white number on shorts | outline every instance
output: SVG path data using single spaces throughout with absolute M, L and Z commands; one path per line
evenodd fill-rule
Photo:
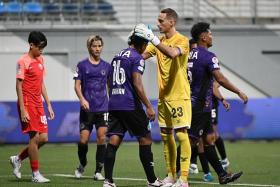
M 41 123 L 46 124 L 47 124 L 47 120 L 46 116 L 40 116 L 41 122 Z
M 216 109 L 212 109 L 211 112 L 211 116 L 212 118 L 216 118 Z

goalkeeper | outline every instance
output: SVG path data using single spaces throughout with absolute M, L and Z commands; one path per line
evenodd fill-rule
M 147 59 L 153 56 L 157 57 L 159 91 L 158 106 L 158 120 L 160 128 L 161 137 L 164 145 L 164 155 L 166 163 L 166 167 L 168 175 L 162 182 L 166 183 L 162 186 L 176 186 L 188 187 L 188 181 L 187 183 L 189 164 L 190 166 L 191 148 L 187 131 L 190 127 L 192 114 L 191 109 L 190 90 L 190 86 L 186 76 L 187 62 L 189 51 L 188 38 L 176 31 L 176 24 L 178 17 L 177 13 L 172 8 L 162 9 L 158 17 L 157 24 L 159 30 L 163 35 L 160 39 L 154 35 L 152 31 L 145 26 L 135 29 L 135 34 L 148 40 L 152 43 L 148 46 L 143 54 L 144 59 Z M 177 154 L 174 134 L 176 134 L 178 140 L 181 147 L 181 156 L 180 160 L 181 170 L 181 174 L 176 183 L 176 154 Z

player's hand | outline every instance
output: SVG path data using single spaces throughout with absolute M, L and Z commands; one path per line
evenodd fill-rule
M 19 113 L 21 113 L 21 121 L 25 123 L 27 123 L 31 120 L 30 119 L 28 112 L 27 112 L 24 110 L 23 110 Z
M 155 36 L 152 30 L 145 25 L 143 24 L 137 24 L 135 27 L 134 31 L 135 35 L 140 37 L 149 41 L 154 45 L 156 46 L 159 45 L 160 41 L 157 36 Z
M 226 110 L 227 111 L 231 110 L 230 109 L 230 104 L 231 103 L 227 102 L 227 100 L 223 99 L 222 103 L 224 107 Z
M 87 100 L 83 99 L 80 103 L 81 103 L 81 106 L 83 110 L 88 111 L 89 111 L 89 104 Z
M 51 105 L 50 104 L 47 108 L 49 113 L 49 117 L 48 118 L 49 120 L 53 120 L 55 117 L 55 115 Z
M 146 109 L 147 116 L 150 121 L 154 121 L 155 119 L 155 112 L 152 106 L 147 108 Z
M 241 99 L 242 99 L 244 104 L 246 104 L 248 102 L 248 98 L 246 94 L 240 91 L 238 94 L 238 95 L 240 98 Z

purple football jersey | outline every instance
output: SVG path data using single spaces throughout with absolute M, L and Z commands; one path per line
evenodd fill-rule
M 114 57 L 111 63 L 111 71 L 109 77 L 109 110 L 135 110 L 142 107 L 141 102 L 134 88 L 132 76 L 133 72 L 136 72 L 142 75 L 144 72 L 145 66 L 145 62 L 142 56 L 133 48 L 128 48 L 123 50 L 118 54 Z
M 96 65 L 91 63 L 88 58 L 78 63 L 74 77 L 75 80 L 79 80 L 81 81 L 81 85 L 82 93 L 86 100 L 89 102 L 90 112 L 107 112 L 108 110 L 108 102 L 107 87 L 107 83 L 109 72 L 111 67 L 110 64 L 101 59 L 100 60 L 99 64 Z
M 203 47 L 196 47 L 198 48 L 193 48 L 190 52 L 188 63 L 188 77 L 190 81 L 191 91 L 191 95 L 192 107 L 194 112 L 210 112 L 212 107 L 213 83 L 214 77 L 213 79 L 212 71 L 220 69 L 219 65 L 219 61 L 215 54 L 209 51 Z

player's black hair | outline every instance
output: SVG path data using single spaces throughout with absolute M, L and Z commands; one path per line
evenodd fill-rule
M 205 32 L 208 32 L 210 28 L 210 24 L 205 22 L 199 22 L 194 25 L 193 26 L 191 29 L 191 35 L 195 42 L 198 42 L 200 35 Z
M 130 37 L 129 45 L 133 45 L 136 50 L 140 52 L 143 46 L 143 45 L 147 45 L 149 41 L 138 36 L 134 34 Z
M 31 31 L 29 34 L 28 40 L 29 44 L 33 43 L 35 45 L 41 47 L 39 48 L 43 48 L 47 46 L 47 39 L 46 37 L 42 32 L 38 31 Z
M 192 37 L 189 41 L 189 46 L 191 46 L 196 43 L 197 43 Z
M 165 13 L 168 18 L 173 18 L 176 22 L 178 18 L 178 15 L 176 11 L 170 8 L 164 8 L 166 9 L 162 9 L 161 12 L 161 13 Z

